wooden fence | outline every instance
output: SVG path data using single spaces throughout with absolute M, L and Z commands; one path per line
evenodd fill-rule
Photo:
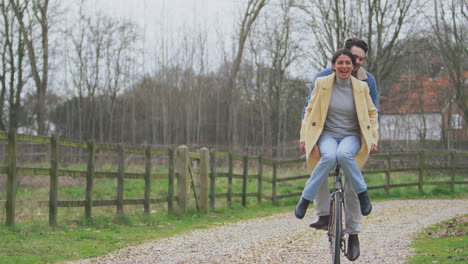
M 283 166 L 302 166 L 305 159 L 281 160 L 266 159 L 261 156 L 242 156 L 227 152 L 216 152 L 203 148 L 196 152 L 190 152 L 187 146 L 181 146 L 176 149 L 157 149 L 149 147 L 140 147 L 82 142 L 61 140 L 56 136 L 46 137 L 0 132 L 0 140 L 7 141 L 7 157 L 6 166 L 0 166 L 0 174 L 6 174 L 6 200 L 0 202 L 4 204 L 6 211 L 6 225 L 15 224 L 16 199 L 18 175 L 44 175 L 50 177 L 50 196 L 48 201 L 38 201 L 38 206 L 49 207 L 49 223 L 52 227 L 57 224 L 57 212 L 59 207 L 83 207 L 85 217 L 90 218 L 93 214 L 93 208 L 99 206 L 115 206 L 117 216 L 124 215 L 123 205 L 143 205 L 145 214 L 150 214 L 150 204 L 167 203 L 168 212 L 174 212 L 173 202 L 177 200 L 177 210 L 186 213 L 192 196 L 188 194 L 193 190 L 197 209 L 204 212 L 215 208 L 215 201 L 220 198 L 225 199 L 228 207 L 232 206 L 233 197 L 239 197 L 243 206 L 247 206 L 247 197 L 254 197 L 259 204 L 263 199 L 274 202 L 284 198 L 301 196 L 301 192 L 279 194 L 277 186 L 281 183 L 307 179 L 309 174 L 285 176 L 278 176 L 278 167 Z M 387 194 L 391 188 L 415 186 L 422 192 L 425 184 L 448 184 L 453 192 L 455 184 L 467 184 L 468 153 L 452 152 L 421 152 L 417 153 L 392 153 L 373 155 L 362 174 L 385 174 L 385 185 L 369 186 L 369 189 L 384 189 Z M 17 142 L 29 142 L 47 145 L 50 151 L 50 168 L 32 168 L 17 166 Z M 58 180 L 60 176 L 86 178 L 86 190 L 84 200 L 70 201 L 59 201 L 58 196 Z M 80 149 L 86 153 L 87 161 L 87 171 L 59 169 L 59 146 Z M 94 181 L 99 178 L 117 179 L 116 199 L 108 200 L 93 200 Z M 101 150 L 115 152 L 117 156 L 117 172 L 96 171 L 96 152 Z M 144 180 L 144 197 L 140 199 L 124 199 L 124 179 L 137 179 Z M 125 159 L 128 154 L 137 154 L 145 157 L 145 173 L 126 172 Z M 391 184 L 391 173 L 411 172 L 415 170 L 418 174 L 418 182 Z M 449 172 L 450 180 L 429 182 L 424 180 L 424 174 L 431 170 L 444 170 Z M 164 156 L 167 160 L 167 173 L 152 173 L 152 158 L 156 156 Z M 159 198 L 156 193 L 151 193 L 151 185 L 158 179 L 168 179 L 167 194 Z M 226 193 L 216 193 L 216 181 L 222 178 L 227 178 Z M 233 190 L 233 178 L 242 180 L 241 192 L 236 194 Z M 220 171 L 216 164 L 219 159 L 227 161 L 227 170 Z M 247 192 L 247 181 L 256 182 L 256 192 Z M 234 173 L 234 161 L 241 162 L 242 173 Z M 255 162 L 256 173 L 249 173 L 249 162 Z M 271 186 L 270 196 L 264 192 L 265 182 Z M 461 180 L 456 180 L 455 174 L 462 171 L 463 176 Z M 416 165 L 404 159 L 408 158 L 416 158 Z M 264 172 L 266 167 L 269 167 L 270 176 Z M 440 160 L 448 161 L 439 165 Z M 177 195 L 174 194 L 177 187 Z

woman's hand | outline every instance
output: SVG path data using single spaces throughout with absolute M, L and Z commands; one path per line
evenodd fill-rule
M 300 151 L 304 153 L 306 152 L 305 146 L 305 142 L 300 142 L 299 147 Z
M 373 144 L 372 145 L 370 150 L 370 154 L 374 154 L 377 153 L 378 149 L 377 145 Z

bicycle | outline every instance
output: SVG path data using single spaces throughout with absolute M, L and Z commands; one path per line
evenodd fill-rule
M 341 251 L 346 255 L 346 243 L 345 243 L 343 227 L 342 223 L 344 200 L 344 190 L 342 182 L 342 173 L 339 165 L 337 165 L 334 172 L 334 176 L 335 180 L 333 190 L 331 193 L 330 211 L 330 215 L 327 235 L 328 235 L 330 244 L 330 248 L 332 257 L 332 263 L 336 264 L 340 263 Z

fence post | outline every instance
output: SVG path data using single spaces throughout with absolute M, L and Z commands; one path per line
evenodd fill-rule
M 228 208 L 231 208 L 232 204 L 232 192 L 233 174 L 233 160 L 232 153 L 229 152 L 228 155 L 228 183 L 227 200 L 227 204 Z
M 210 154 L 210 207 L 213 211 L 215 208 L 215 194 L 216 188 L 215 190 L 216 176 L 216 169 L 215 165 L 216 159 L 216 155 L 215 151 L 211 151 Z
M 7 186 L 6 209 L 6 223 L 9 227 L 15 224 L 16 200 L 17 179 L 16 170 L 16 160 L 17 150 L 16 133 L 16 129 L 11 129 L 8 134 L 8 159 Z
M 144 200 L 144 212 L 145 216 L 150 214 L 150 199 L 151 181 L 150 177 L 151 173 L 151 147 L 148 146 L 145 151 L 145 179 Z
M 186 146 L 179 146 L 177 150 L 177 157 L 176 161 L 177 165 L 176 165 L 178 184 L 177 194 L 178 202 L 178 206 L 183 213 L 187 213 L 188 209 L 188 193 L 190 185 L 190 180 L 188 168 L 189 164 L 188 147 Z
M 242 206 L 246 207 L 247 203 L 246 199 L 247 195 L 247 182 L 248 164 L 248 156 L 243 156 L 243 167 L 242 186 Z
M 262 177 L 263 171 L 263 160 L 261 154 L 258 158 L 258 173 L 257 190 L 257 200 L 258 204 L 261 204 L 262 202 L 262 185 L 263 181 Z
M 208 149 L 204 147 L 200 149 L 200 153 L 199 184 L 199 207 L 201 211 L 201 212 L 206 213 L 208 212 L 208 192 L 209 170 L 209 165 L 210 167 L 209 161 L 210 157 Z
M 386 175 L 385 182 L 385 194 L 389 194 L 390 185 L 390 181 L 391 163 L 391 153 L 387 153 L 386 158 L 387 164 L 385 174 Z
M 58 178 L 57 174 L 58 166 L 58 137 L 59 136 L 55 135 L 51 137 L 51 156 L 50 183 L 50 187 L 49 210 L 49 226 L 57 226 L 57 206 L 58 184 Z
M 171 147 L 168 150 L 168 171 L 169 169 L 168 178 L 168 196 L 167 200 L 168 204 L 168 213 L 171 214 L 173 213 L 173 209 L 174 189 L 174 151 Z
M 87 171 L 86 184 L 85 205 L 85 218 L 91 219 L 92 215 L 92 211 L 93 201 L 92 197 L 93 187 L 94 183 L 93 182 L 95 166 L 95 153 L 96 151 L 94 142 L 88 142 L 87 145 L 88 156 Z
M 454 192 L 455 178 L 456 159 L 455 153 L 456 152 L 452 152 L 454 151 L 450 152 L 450 174 L 451 178 L 450 189 L 451 192 Z
M 424 192 L 423 191 L 423 190 L 424 178 L 423 180 L 424 175 L 425 165 L 425 161 L 424 152 L 419 152 L 419 173 L 418 188 L 420 193 Z
M 121 143 L 118 149 L 118 168 L 117 189 L 117 209 L 116 207 L 117 216 L 122 216 L 123 214 L 123 208 L 124 188 L 124 164 L 125 160 L 124 147 Z
M 277 197 L 277 181 L 276 183 L 277 175 L 277 165 L 276 161 L 273 161 L 273 167 L 272 184 L 272 202 L 276 202 L 277 200 L 276 195 Z

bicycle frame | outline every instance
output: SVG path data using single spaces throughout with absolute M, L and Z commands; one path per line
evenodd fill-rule
M 346 253 L 346 247 L 344 238 L 344 234 L 342 226 L 342 222 L 344 201 L 344 191 L 341 179 L 340 167 L 338 164 L 335 169 L 334 178 L 335 178 L 333 190 L 331 194 L 330 213 L 330 217 L 328 230 L 327 234 L 328 234 L 332 256 L 332 263 L 339 264 L 340 262 L 341 251 Z

